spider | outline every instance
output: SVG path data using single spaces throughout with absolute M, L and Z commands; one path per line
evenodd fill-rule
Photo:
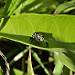
M 34 32 L 36 33 L 33 33 L 32 37 L 29 39 L 33 39 L 30 41 L 32 42 L 34 38 L 37 42 L 39 45 L 39 41 L 44 42 L 42 41 L 46 42 L 47 47 L 48 45 L 47 40 L 45 40 L 42 34 L 43 33 Z

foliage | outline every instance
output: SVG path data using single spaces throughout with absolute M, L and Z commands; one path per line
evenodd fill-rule
M 12 75 L 16 75 L 20 74 L 21 75 L 29 73 L 27 74 L 30 75 L 34 75 L 35 71 L 38 74 L 34 68 L 37 67 L 36 70 L 40 69 L 40 67 L 42 67 L 44 71 L 44 74 L 51 75 L 51 74 L 56 75 L 66 74 L 66 72 L 72 72 L 71 71 L 75 72 L 75 36 L 74 31 L 75 33 L 75 16 L 66 14 L 57 15 L 58 14 L 63 11 L 64 14 L 66 10 L 67 10 L 67 13 L 71 13 L 72 14 L 75 11 L 73 10 L 75 7 L 75 0 L 71 1 L 65 0 L 62 1 L 58 0 L 59 1 L 53 0 L 16 0 L 8 0 L 7 3 L 5 1 L 5 6 L 3 6 L 1 7 L 2 11 L 0 11 L 0 19 L 1 17 L 0 24 L 0 41 L 2 46 L 0 46 L 1 50 L 5 52 L 3 53 L 6 53 L 6 57 L 8 58 L 11 69 L 10 70 L 10 74 Z M 48 48 L 44 41 L 42 42 L 37 42 L 35 39 L 31 42 L 30 38 L 34 32 L 38 32 L 43 34 L 44 38 L 46 39 L 48 43 Z M 45 53 L 49 52 L 47 53 L 49 54 L 47 58 L 44 58 L 48 55 L 43 55 L 42 56 L 43 52 Z M 44 60 L 46 62 L 49 62 L 45 64 L 46 65 L 48 65 L 48 67 L 46 67 L 44 65 Z M 55 68 L 54 66 L 50 67 L 49 66 L 52 64 L 50 63 L 55 64 Z M 39 63 L 40 66 L 39 67 L 35 66 L 37 65 L 36 62 Z M 53 14 L 53 12 L 55 9 L 54 15 L 49 15 L 52 14 Z M 66 65 L 66 71 L 65 73 L 64 70 Z M 29 49 L 29 57 L 27 53 Z M 33 58 L 31 55 L 32 52 Z M 22 66 L 21 65 L 21 60 L 22 62 Z M 67 9 L 68 7 L 70 10 Z M 60 4 L 62 5 L 59 4 L 62 3 L 64 4 Z M 71 12 L 70 9 L 71 11 L 72 9 L 72 13 Z M 51 58 L 50 59 L 50 60 L 47 59 Z M 51 59 L 52 57 L 53 61 Z M 33 60 L 34 58 L 35 60 L 35 61 Z M 28 67 L 27 64 L 27 62 L 28 63 Z M 25 67 L 26 65 L 27 67 L 27 68 Z M 62 2 L 66 2 L 64 3 Z M 57 16 L 55 16 L 56 14 Z M 21 70 L 21 66 L 22 68 Z M 67 73 L 69 74 L 71 73 Z M 38 43 L 40 44 L 37 44 Z M 28 59 L 28 62 L 27 61 Z M 18 61 L 20 62 L 17 62 Z

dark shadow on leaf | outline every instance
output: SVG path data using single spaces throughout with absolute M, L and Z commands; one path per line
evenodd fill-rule
M 46 43 L 44 42 L 40 43 L 42 42 L 38 42 L 41 44 L 38 45 L 36 41 L 37 40 L 33 40 L 33 41 L 32 43 L 30 38 L 32 38 L 30 36 L 18 35 L 10 34 L 4 33 L 0 33 L 0 36 L 2 36 L 8 39 L 18 42 L 28 45 L 32 45 L 42 47 L 43 48 L 63 48 L 69 50 L 67 49 L 74 51 L 75 49 L 75 43 L 67 43 L 59 41 L 56 41 L 53 37 L 51 33 L 50 34 L 48 33 L 44 33 L 42 32 L 44 36 L 45 37 L 47 37 L 47 41 L 48 41 L 49 47 L 47 47 Z M 50 39 L 48 39 L 49 36 L 52 38 Z M 48 38 L 47 36 L 47 35 L 49 35 Z M 45 38 L 45 39 L 46 39 L 46 38 Z
M 47 40 L 49 41 L 50 40 L 55 40 L 52 33 L 47 33 L 43 32 L 39 32 L 37 33 L 42 33 L 43 37 Z

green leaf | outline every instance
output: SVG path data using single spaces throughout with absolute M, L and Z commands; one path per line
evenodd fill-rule
M 65 55 L 61 53 L 60 52 L 59 57 L 60 59 L 63 64 L 70 69 L 75 72 L 75 62 L 72 61 L 74 60 L 72 60 L 68 57 Z
M 27 75 L 29 75 L 25 72 L 23 72 L 23 71 L 16 68 L 11 68 L 10 73 L 10 75 L 24 75 L 22 74 Z
M 73 50 L 75 49 L 75 43 L 74 45 L 75 39 L 75 33 L 74 35 L 75 29 L 75 16 L 69 15 L 71 16 L 67 15 L 62 15 L 54 17 L 51 16 L 53 15 L 49 15 L 33 14 L 20 14 L 22 15 L 9 16 L 11 17 L 7 19 L 6 17 L 3 22 L 0 24 L 1 28 L 0 26 L 1 31 L 0 36 L 4 37 L 8 39 L 12 39 L 11 40 L 19 42 L 24 44 L 31 45 L 33 47 L 34 47 L 47 50 L 57 51 L 61 52 L 64 51 L 62 52 L 67 51 L 63 48 L 65 47 L 69 48 Z M 30 37 L 31 37 L 34 32 L 39 32 L 43 33 L 45 39 L 48 41 L 49 46 L 48 48 L 45 42 L 42 42 L 42 45 L 41 42 L 39 47 L 36 42 L 37 41 L 35 41 L 31 43 Z M 61 41 L 62 42 L 57 42 L 57 41 Z M 64 19 L 64 23 L 63 21 Z M 64 49 L 61 49 L 62 48 Z
M 75 6 L 75 0 L 71 1 L 70 1 L 62 4 L 58 6 L 53 15 L 54 15 L 54 16 L 58 14 L 64 10 L 68 8 L 73 7 Z
M 1 32 L 12 34 L 20 35 L 29 36 L 33 36 L 31 35 L 35 32 L 42 32 L 46 34 L 44 35 L 49 35 L 50 37 L 53 36 L 53 38 L 56 38 L 54 39 L 58 40 L 65 42 L 69 42 L 71 43 L 75 42 L 75 35 L 73 34 L 75 30 L 74 31 L 75 27 L 75 24 L 74 26 L 75 20 L 75 16 L 71 15 L 72 16 L 68 15 L 63 15 L 57 16 L 53 18 L 51 15 L 47 15 L 35 14 L 21 14 L 23 15 L 19 15 L 11 16 L 8 20 L 6 24 L 5 23 L 3 30 L 2 28 Z M 1 28 L 3 26 L 1 23 Z M 64 19 L 64 23 L 63 21 Z M 51 38 L 49 38 L 51 39 L 53 39 Z
M 15 68 L 14 68 L 12 72 L 11 71 L 11 75 L 23 75 L 23 72 L 22 71 Z
M 29 45 L 29 51 L 28 62 L 28 70 L 27 68 L 28 75 L 34 75 L 34 73 L 31 60 L 31 47 Z
M 71 7 L 69 8 L 68 8 L 62 12 L 66 13 L 75 9 L 75 7 Z
M 13 6 L 8 15 L 9 16 L 13 14 L 14 14 L 14 12 L 18 6 L 21 1 L 22 0 L 15 0 L 15 4 L 13 4 Z
M 53 70 L 53 75 L 61 75 L 63 68 L 63 63 L 60 61 L 59 56 L 58 56 L 54 54 L 55 56 L 56 61 L 54 71 Z
M 66 56 L 70 58 L 72 61 L 73 62 L 75 63 L 75 49 L 74 51 L 70 50 L 67 50 Z
M 0 75 L 3 75 L 3 71 L 0 65 Z

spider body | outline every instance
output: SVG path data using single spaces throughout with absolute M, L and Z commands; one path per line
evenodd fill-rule
M 48 46 L 47 40 L 45 40 L 43 35 L 41 34 L 43 33 L 39 33 L 35 32 L 36 33 L 33 33 L 32 37 L 29 39 L 32 39 L 31 43 L 32 42 L 34 38 L 37 42 L 39 45 L 39 40 L 41 42 L 45 41 L 43 42 L 46 42 L 47 46 Z

